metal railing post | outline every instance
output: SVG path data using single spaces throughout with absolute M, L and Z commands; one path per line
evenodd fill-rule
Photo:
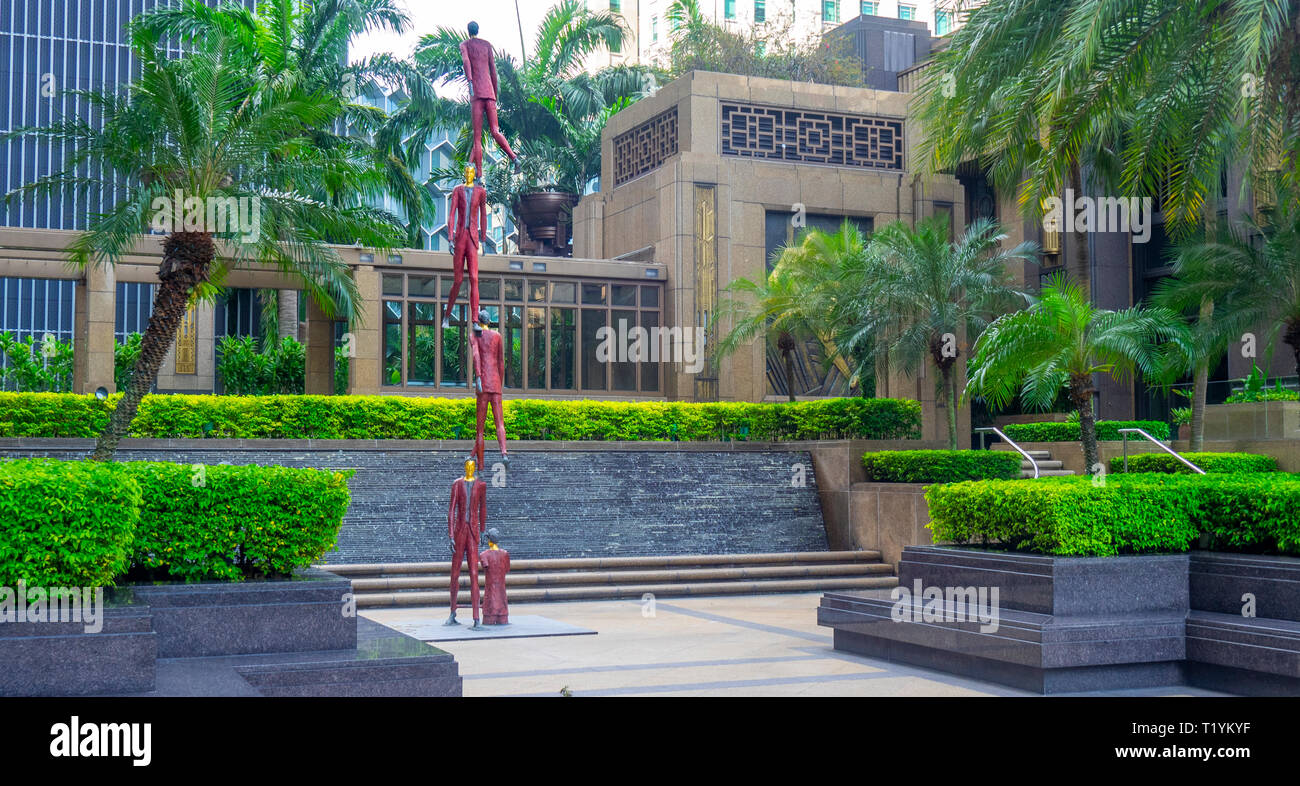
M 1206 472 L 1180 455 L 1175 451 L 1154 438 L 1150 434 L 1139 428 L 1123 428 L 1117 430 L 1125 436 L 1124 442 L 1125 450 L 1125 472 L 1127 472 L 1127 454 L 1126 450 L 1127 440 L 1127 433 L 1136 433 L 1166 452 L 1173 456 L 1182 463 L 1190 468 L 1196 473 L 1204 475 Z
M 981 434 L 981 441 L 983 445 L 983 433 L 991 431 L 996 434 L 1015 450 L 1021 454 L 1024 458 L 1030 462 L 1034 473 L 1033 478 L 1037 480 L 1040 476 L 1040 471 L 1037 461 L 1027 452 L 996 427 L 982 427 L 975 430 Z

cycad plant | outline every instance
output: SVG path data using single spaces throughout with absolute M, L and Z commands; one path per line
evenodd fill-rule
M 1028 409 L 1047 410 L 1063 388 L 1079 416 L 1082 449 L 1088 474 L 1100 471 L 1093 403 L 1095 374 L 1106 373 L 1118 379 L 1130 378 L 1136 370 L 1150 375 L 1160 367 L 1160 345 L 1168 341 L 1187 341 L 1186 329 L 1176 313 L 1162 307 L 1145 308 L 1137 306 L 1121 311 L 1102 310 L 1093 305 L 1078 285 L 1058 274 L 1044 287 L 1038 301 L 1025 310 L 1005 315 L 993 322 L 976 341 L 970 363 L 966 395 L 979 394 L 996 407 L 1006 406 L 1017 394 Z
M 93 452 L 94 459 L 109 460 L 128 429 L 142 398 L 152 387 L 188 305 L 235 266 L 262 263 L 295 278 L 328 314 L 351 315 L 358 292 L 347 265 L 327 243 L 345 237 L 382 250 L 399 244 L 404 232 L 389 214 L 348 200 L 346 192 L 317 197 L 320 185 L 354 181 L 364 189 L 383 180 L 371 161 L 353 159 L 344 151 L 315 148 L 310 130 L 331 124 L 341 113 L 340 96 L 259 80 L 255 56 L 240 37 L 219 28 L 195 43 L 195 50 L 177 59 L 167 59 L 156 30 L 134 26 L 130 41 L 142 68 L 138 77 L 121 93 L 82 93 L 103 121 L 97 128 L 86 118 L 66 118 L 50 126 L 19 129 L 12 134 L 39 138 L 73 148 L 65 169 L 12 192 L 10 198 L 35 193 L 109 192 L 118 195 L 113 209 L 98 217 L 68 246 L 69 260 L 79 266 L 115 264 L 151 228 L 164 234 L 155 301 L 133 374 Z M 218 210 L 242 204 L 253 209 L 238 211 L 238 221 L 213 219 Z M 105 173 L 102 178 L 86 177 L 85 171 Z
M 1005 251 L 1001 247 L 1007 237 L 996 223 L 983 219 L 973 222 L 962 236 L 951 242 L 948 217 L 936 216 L 921 220 L 914 229 L 898 221 L 874 231 L 866 250 L 866 264 L 855 269 L 836 308 L 836 316 L 844 331 L 843 343 L 850 348 L 873 343 L 887 359 L 888 368 L 913 376 L 928 361 L 939 373 L 939 398 L 946 406 L 949 449 L 958 447 L 959 365 L 965 362 L 960 346 L 961 340 L 979 335 L 993 318 L 1027 304 L 1030 300 L 1009 272 L 1011 266 L 1038 261 L 1036 245 L 1027 241 Z

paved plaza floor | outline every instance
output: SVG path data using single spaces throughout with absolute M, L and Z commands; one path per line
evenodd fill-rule
M 511 615 L 535 615 L 598 631 L 596 635 L 438 642 L 434 645 L 454 654 L 464 678 L 464 696 L 559 696 L 565 690 L 576 696 L 1029 696 L 1024 691 L 833 650 L 831 630 L 815 625 L 820 593 L 658 599 L 651 607 L 636 599 L 511 605 Z M 389 625 L 446 618 L 446 607 L 366 610 L 362 615 Z M 1191 687 L 1114 692 L 1092 695 L 1217 695 Z M 459 616 L 466 621 L 470 613 L 462 608 Z

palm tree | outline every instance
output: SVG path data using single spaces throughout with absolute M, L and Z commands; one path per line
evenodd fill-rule
M 1210 304 L 1214 329 L 1204 329 L 1210 347 L 1202 365 L 1205 369 L 1221 356 L 1229 344 L 1264 325 L 1266 342 L 1270 354 L 1279 338 L 1292 350 L 1298 375 L 1300 371 L 1300 207 L 1289 188 L 1281 187 L 1276 202 L 1263 223 L 1246 218 L 1235 225 L 1220 225 L 1208 239 L 1186 241 L 1178 246 L 1174 260 L 1174 278 L 1165 281 L 1156 293 L 1160 301 L 1180 310 Z M 1193 439 L 1198 436 L 1194 408 Z
M 330 190 L 348 190 L 371 184 L 359 197 L 374 200 L 384 191 L 398 202 L 407 220 L 407 245 L 418 245 L 422 219 L 436 210 L 431 196 L 412 176 L 411 166 L 391 137 L 375 133 L 387 118 L 380 109 L 355 102 L 359 94 L 383 81 L 401 80 L 412 72 L 409 66 L 383 54 L 349 66 L 347 47 L 356 36 L 380 29 L 402 34 L 412 26 L 407 12 L 394 0 L 336 0 L 306 4 L 298 0 L 264 0 L 254 12 L 239 4 L 226 1 L 212 7 L 199 0 L 186 0 L 176 5 L 163 5 L 140 14 L 133 23 L 162 37 L 191 44 L 217 32 L 237 38 L 253 59 L 257 83 L 274 84 L 300 91 L 304 96 L 320 91 L 343 97 L 338 123 L 324 123 L 306 130 L 314 146 L 372 159 L 385 176 L 378 189 L 372 181 L 301 185 L 318 199 L 331 200 Z M 297 291 L 260 290 L 264 350 L 283 337 L 296 333 L 298 306 Z M 339 242 L 352 243 L 354 238 L 338 238 Z
M 1177 315 L 1165 308 L 1132 308 L 1118 312 L 1096 308 L 1077 284 L 1058 274 L 1043 289 L 1040 299 L 1028 309 L 1000 317 L 991 324 L 975 343 L 966 394 L 979 394 L 996 407 L 1006 406 L 1017 393 L 1028 408 L 1046 410 L 1064 387 L 1079 414 L 1082 448 L 1089 475 L 1100 468 L 1093 405 L 1095 373 L 1107 373 L 1120 380 L 1138 371 L 1154 374 L 1160 362 L 1157 342 L 1164 340 L 1186 341 L 1185 329 Z
M 834 318 L 838 296 L 837 284 L 845 278 L 843 271 L 859 261 L 864 252 L 865 240 L 853 222 L 845 221 L 837 233 L 829 233 L 814 229 L 803 232 L 798 243 L 781 249 L 770 273 L 759 279 L 738 278 L 728 286 L 729 296 L 719 305 L 717 323 L 733 325 L 717 344 L 718 356 L 726 356 L 748 345 L 758 336 L 771 336 L 782 359 L 788 400 L 795 401 L 794 358 L 800 336 L 814 335 L 822 345 L 827 362 L 835 365 L 847 381 L 855 376 L 835 343 L 836 324 Z
M 383 179 L 369 161 L 313 146 L 307 130 L 332 123 L 342 109 L 337 94 L 310 92 L 256 79 L 255 56 L 240 38 L 217 28 L 195 44 L 196 50 L 179 59 L 166 59 L 157 31 L 133 26 L 130 41 L 142 68 L 139 77 L 120 94 L 81 92 L 103 121 L 98 130 L 83 118 L 66 119 L 47 127 L 24 128 L 11 133 L 68 145 L 74 150 L 64 170 L 9 193 L 10 198 L 30 193 L 105 192 L 118 194 L 114 209 L 98 217 L 69 246 L 69 260 L 76 265 L 115 264 L 149 226 L 166 233 L 155 300 L 133 375 L 96 445 L 92 458 L 110 460 L 156 377 L 188 305 L 239 264 L 268 264 L 297 279 L 328 314 L 351 315 L 358 294 L 347 264 L 326 244 L 332 239 L 351 238 L 383 250 L 401 241 L 401 228 L 392 216 L 361 204 L 347 204 L 345 193 L 324 201 L 307 192 L 308 185 L 354 181 L 371 187 Z M 188 216 L 178 225 L 169 225 L 168 200 L 178 195 L 201 206 L 243 201 L 257 208 L 253 226 L 210 225 L 204 216 Z M 101 180 L 84 176 L 86 168 L 107 173 Z
M 949 168 L 971 159 L 989 165 L 996 186 L 1009 193 L 1017 191 L 1030 213 L 1067 183 L 1081 187 L 1080 168 L 1086 166 L 1111 187 L 1133 196 L 1163 194 L 1163 211 L 1179 231 L 1198 224 L 1208 199 L 1218 191 L 1224 161 L 1246 159 L 1254 182 L 1280 168 L 1293 183 L 1300 149 L 1300 102 L 1295 102 L 1295 85 L 1300 82 L 1300 2 L 1289 0 L 1025 0 L 1013 3 L 988 3 L 973 9 L 947 49 L 935 56 L 922 87 L 920 120 L 928 132 L 920 153 L 932 168 Z
M 867 264 L 858 270 L 839 318 L 847 330 L 844 342 L 850 347 L 874 340 L 887 355 L 889 367 L 912 376 L 928 358 L 940 374 L 939 400 L 946 402 L 949 448 L 957 449 L 958 364 L 963 362 L 957 342 L 960 335 L 977 336 L 994 317 L 1027 304 L 1028 295 L 1015 286 L 1007 267 L 1014 263 L 1037 262 L 1037 245 L 1026 241 L 1005 252 L 1000 247 L 1007 237 L 996 223 L 983 219 L 973 222 L 956 242 L 949 241 L 949 218 L 937 215 L 920 221 L 914 229 L 896 221 L 874 232 L 867 248 Z

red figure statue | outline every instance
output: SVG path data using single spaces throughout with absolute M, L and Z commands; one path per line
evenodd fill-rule
M 479 554 L 479 558 L 486 574 L 486 586 L 483 605 L 483 623 L 489 625 L 504 625 L 509 623 L 507 597 L 505 584 L 506 576 L 510 569 L 510 559 L 508 551 L 499 548 L 500 533 L 494 528 L 487 531 L 488 548 Z
M 444 625 L 457 625 L 456 615 L 458 604 L 460 569 L 462 559 L 468 563 L 474 625 L 472 629 L 479 630 L 480 605 L 478 578 L 478 550 L 481 534 L 486 526 L 486 482 L 475 479 L 475 463 L 470 459 L 465 462 L 465 476 L 454 481 L 452 486 L 448 514 L 448 528 L 452 554 L 450 585 L 450 616 Z
M 498 79 L 493 49 L 489 42 L 477 37 L 479 25 L 471 21 L 468 27 L 469 38 L 460 45 L 463 69 L 471 89 L 471 112 L 473 135 L 471 159 L 475 166 L 477 175 L 482 177 L 482 139 L 484 113 L 487 117 L 489 131 L 498 146 L 512 162 L 517 159 L 498 127 L 497 108 Z
M 486 189 L 474 184 L 473 167 L 465 166 L 465 183 L 452 189 L 449 222 L 449 236 L 453 249 L 453 282 L 442 320 L 443 328 L 450 327 L 450 321 L 467 265 L 469 274 L 471 316 L 479 312 L 478 253 L 480 243 L 485 240 L 487 222 Z
M 509 461 L 506 446 L 506 438 L 502 407 L 502 397 L 504 366 L 504 344 L 501 335 L 487 326 L 490 320 L 486 311 L 480 311 L 470 338 L 472 357 L 475 375 L 476 407 L 476 437 L 474 454 L 480 466 L 484 465 L 484 430 L 487 407 L 491 406 L 495 422 L 498 441 L 503 463 L 508 467 Z

